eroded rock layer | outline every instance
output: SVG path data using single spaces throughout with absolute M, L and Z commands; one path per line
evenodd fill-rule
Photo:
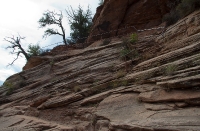
M 94 17 L 93 22 L 94 24 L 92 30 L 88 39 L 88 42 L 100 39 L 101 38 L 105 38 L 113 36 L 121 35 L 125 33 L 129 33 L 135 31 L 136 27 L 137 29 L 141 29 L 150 28 L 154 26 L 158 26 L 162 22 L 162 18 L 169 10 L 167 6 L 167 2 L 170 0 L 153 0 L 155 1 L 149 0 L 105 0 L 104 4 L 98 8 L 97 7 L 97 12 L 95 16 Z M 134 26 L 134 28 L 129 28 L 124 30 L 120 30 L 126 27 L 131 27 L 129 26 Z M 102 35 L 99 35 L 98 34 L 102 34 L 100 33 L 105 33 L 107 34 Z M 107 33 L 105 32 L 109 32 L 111 33 Z M 99 36 L 93 36 L 95 35 Z
M 30 69 L 25 70 L 8 78 L 2 88 L 0 88 L 0 131 L 7 131 L 13 130 L 20 131 L 43 131 L 41 130 L 51 131 L 139 131 L 200 131 L 200 125 L 200 62 L 200 12 L 197 11 L 170 27 L 161 35 L 146 39 L 143 33 L 139 34 L 140 40 L 130 46 L 136 53 L 129 60 L 122 57 L 123 43 L 122 38 L 114 39 L 107 45 L 101 41 L 97 41 L 90 46 L 84 49 L 74 50 L 68 50 L 57 55 L 41 57 L 44 62 Z M 152 35 L 157 35 L 159 31 L 147 32 Z

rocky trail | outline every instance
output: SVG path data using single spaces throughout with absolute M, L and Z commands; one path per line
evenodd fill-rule
M 132 45 L 132 48 L 138 52 L 131 59 L 126 61 L 122 59 L 120 53 L 123 48 L 122 46 L 123 42 L 121 38 L 117 38 L 106 45 L 102 45 L 102 41 L 97 41 L 94 46 L 90 46 L 84 49 L 74 49 L 52 56 L 45 56 L 33 58 L 27 65 L 31 65 L 31 61 L 42 61 L 42 63 L 34 67 L 29 67 L 25 70 L 8 78 L 5 85 L 0 90 L 0 131 L 199 131 L 200 129 L 200 35 L 200 12 L 197 11 L 180 21 L 172 27 L 168 27 L 164 33 L 154 39 L 144 39 Z M 142 37 L 142 34 L 138 34 Z

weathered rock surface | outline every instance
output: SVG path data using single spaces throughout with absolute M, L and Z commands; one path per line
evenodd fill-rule
M 180 91 L 172 90 L 174 91 L 168 91 L 168 92 L 164 90 L 157 90 L 155 91 L 154 91 L 143 93 L 140 94 L 139 97 L 140 100 L 146 102 L 177 102 L 181 101 L 183 102 L 189 100 L 191 100 L 200 99 L 200 91 L 193 90 L 193 91 L 188 90 Z
M 93 20 L 94 24 L 92 30 L 91 35 L 88 40 L 90 42 L 98 39 L 102 36 L 91 36 L 111 31 L 113 31 L 113 32 L 103 35 L 102 37 L 105 38 L 122 34 L 123 33 L 128 33 L 135 30 L 134 28 L 130 28 L 127 30 L 114 31 L 112 30 L 116 30 L 124 28 L 130 26 L 134 26 L 138 29 L 150 28 L 157 25 L 161 24 L 162 20 L 162 18 L 169 10 L 167 6 L 167 2 L 170 0 L 154 0 L 156 1 L 148 0 L 123 0 L 125 1 L 117 0 L 108 0 L 104 2 L 103 6 L 101 6 L 97 9 L 97 13 L 94 18 Z
M 48 60 L 12 76 L 7 79 L 5 84 L 0 89 L 0 131 L 8 131 L 12 130 L 21 131 L 41 130 L 52 131 L 133 131 L 139 130 L 142 131 L 200 131 L 200 84 L 199 80 L 200 66 L 200 32 L 199 28 L 200 18 L 199 20 L 200 13 L 197 11 L 186 17 L 186 24 L 183 19 L 176 24 L 166 29 L 163 35 L 159 35 L 151 38 L 143 38 L 131 46 L 138 54 L 137 58 L 130 59 L 126 61 L 122 59 L 120 53 L 123 49 L 122 45 L 123 43 L 121 39 L 112 39 L 111 43 L 107 45 L 103 45 L 99 41 L 84 49 L 71 49 L 49 56 L 38 58 Z M 139 33 L 140 38 L 146 33 L 154 36 L 154 32 L 145 31 L 143 34 Z M 145 5 L 145 1 L 135 1 L 135 5 Z M 110 6 L 108 2 L 114 2 L 111 0 L 106 0 L 104 6 Z M 96 22 L 100 18 L 105 7 L 103 7 L 101 12 L 99 18 L 95 18 Z M 116 1 L 113 5 L 121 3 Z M 140 9 L 149 7 L 148 5 L 145 6 Z M 158 15 L 152 21 L 157 20 Z M 139 26 L 144 26 L 143 23 Z

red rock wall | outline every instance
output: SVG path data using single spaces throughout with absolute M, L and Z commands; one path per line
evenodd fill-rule
M 170 11 L 169 10 L 167 6 L 167 4 L 168 0 L 117 0 L 105 0 L 104 5 L 97 8 L 97 12 L 93 20 L 94 24 L 92 28 L 92 30 L 88 39 L 88 43 L 89 42 L 100 39 L 102 37 L 101 36 L 93 36 L 91 35 L 95 35 L 113 30 L 119 29 L 130 26 L 134 26 L 138 29 L 150 28 L 158 25 L 161 24 L 163 15 Z M 135 29 L 131 28 L 128 30 L 114 31 L 114 32 L 107 34 L 106 34 L 102 36 L 104 38 L 118 35 L 123 33 L 127 33 L 134 30 Z

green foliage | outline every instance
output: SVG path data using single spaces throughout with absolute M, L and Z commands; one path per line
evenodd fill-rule
M 124 48 L 124 49 L 120 51 L 120 57 L 124 59 L 131 51 L 132 50 L 128 49 Z
M 27 51 L 30 57 L 33 56 L 37 56 L 41 54 L 42 52 L 42 50 L 38 44 L 36 45 L 31 45 L 31 43 L 28 47 L 28 51 Z
M 46 38 L 48 36 L 54 35 L 58 35 L 62 36 L 63 40 L 64 43 L 67 44 L 65 36 L 65 31 L 63 27 L 62 22 L 63 17 L 62 12 L 58 13 L 55 13 L 57 12 L 47 10 L 47 11 L 44 12 L 42 17 L 40 18 L 38 22 L 40 26 L 40 28 L 43 28 L 49 26 L 54 25 L 58 26 L 61 30 L 61 32 L 60 32 L 56 29 L 52 28 L 48 28 L 44 33 L 43 37 Z
M 124 60 L 126 60 L 127 55 L 131 52 L 131 50 L 129 46 L 129 39 L 125 38 L 123 38 L 122 41 L 122 46 L 123 48 L 120 52 L 120 57 Z
M 56 13 L 47 10 L 47 11 L 44 12 L 42 18 L 40 18 L 38 22 L 39 22 L 41 28 L 43 28 L 49 25 L 56 24 L 57 24 L 55 18 L 54 20 L 55 14 Z M 62 16 L 60 16 L 60 19 L 62 19 Z
M 2 85 L 5 86 L 7 89 L 6 95 L 9 95 L 13 93 L 14 89 L 13 84 L 9 82 L 6 82 Z
M 130 42 L 133 43 L 137 42 L 138 38 L 137 34 L 135 33 L 134 33 L 130 35 Z
M 77 10 L 73 10 L 72 6 L 71 9 L 66 10 L 66 11 L 68 15 L 68 20 L 70 25 L 71 33 L 70 32 L 71 39 L 67 39 L 67 41 L 69 44 L 78 43 L 83 43 L 85 41 L 89 34 L 90 29 L 92 25 L 92 14 L 90 9 L 88 5 L 88 8 L 85 12 L 79 4 L 79 6 Z
M 122 40 L 122 44 L 123 48 L 120 52 L 120 57 L 124 60 L 128 60 L 132 59 L 131 60 L 138 57 L 139 55 L 138 51 L 132 47 L 131 43 L 135 43 L 137 40 L 137 33 L 136 35 L 135 33 L 131 35 L 130 38 L 130 39 L 124 38 Z M 132 41 L 130 44 L 131 39 L 132 40 Z

